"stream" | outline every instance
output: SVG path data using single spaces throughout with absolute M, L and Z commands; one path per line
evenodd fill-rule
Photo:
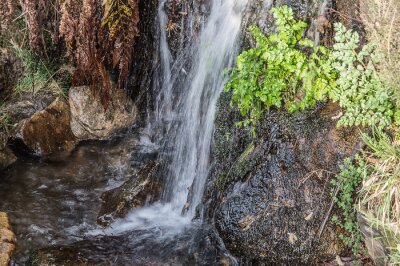
M 2 199 L 0 210 L 8 213 L 19 244 L 14 259 L 14 265 L 25 265 L 32 251 L 55 245 L 70 245 L 77 247 L 81 255 L 103 264 L 144 264 L 149 265 L 170 264 L 213 264 L 225 261 L 235 264 L 235 259 L 228 254 L 214 229 L 203 222 L 202 198 L 210 167 L 210 152 L 212 144 L 216 104 L 227 78 L 223 73 L 225 68 L 232 66 L 238 52 L 242 19 L 248 0 L 212 0 L 207 15 L 200 23 L 200 33 L 196 35 L 194 24 L 198 19 L 200 7 L 197 1 L 189 1 L 193 12 L 188 15 L 188 25 L 180 25 L 193 36 L 184 45 L 174 60 L 169 49 L 165 27 L 168 18 L 165 8 L 166 0 L 160 0 L 157 21 L 160 31 L 159 46 L 161 73 L 154 79 L 159 79 L 154 112 L 148 116 L 147 126 L 142 129 L 131 130 L 108 140 L 82 143 L 66 161 L 55 163 L 32 158 L 21 159 L 4 173 L 0 182 L 0 192 Z M 162 161 L 163 189 L 161 199 L 157 202 L 131 211 L 126 218 L 117 220 L 104 230 L 95 223 L 100 203 L 99 197 L 103 192 L 119 186 L 135 174 L 142 165 L 151 160 Z

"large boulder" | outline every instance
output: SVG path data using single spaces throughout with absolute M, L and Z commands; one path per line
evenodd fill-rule
M 98 215 L 98 219 L 97 220 L 100 225 L 107 226 L 116 218 L 123 218 L 132 208 L 143 206 L 151 196 L 152 200 L 158 200 L 161 188 L 160 184 L 154 181 L 154 174 L 157 168 L 158 164 L 154 162 L 151 162 L 146 165 L 134 176 L 127 181 L 121 186 L 103 193 L 101 197 L 102 205 Z
M 16 242 L 16 238 L 14 234 L 11 230 L 10 224 L 9 221 L 8 216 L 5 212 L 0 212 L 0 266 L 8 266 L 10 262 L 12 254 L 15 249 Z
M 101 139 L 106 138 L 115 133 L 131 126 L 137 121 L 137 109 L 134 103 L 126 94 L 123 90 L 114 90 L 107 108 L 103 106 L 100 95 L 94 92 L 87 86 L 83 86 L 81 87 L 74 87 L 69 90 L 69 101 L 71 113 L 71 128 L 73 133 L 77 138 L 82 140 L 93 139 Z
M 12 147 L 19 150 L 21 149 L 34 155 L 56 160 L 63 158 L 69 155 L 75 147 L 77 143 L 77 139 L 72 133 L 70 125 L 70 118 L 71 118 L 68 105 L 62 98 L 58 98 L 42 111 L 35 113 L 31 118 L 21 121 L 10 138 L 9 142 Z
M 335 104 L 291 116 L 283 111 L 270 112 L 261 119 L 257 132 L 257 138 L 253 140 L 250 133 L 244 129 L 235 127 L 235 122 L 241 119 L 239 113 L 229 109 L 229 94 L 224 94 L 221 98 L 216 119 L 214 157 L 216 161 L 211 172 L 207 201 L 210 218 L 215 225 L 227 247 L 235 256 L 242 258 L 245 262 L 264 263 L 274 265 L 308 265 L 323 261 L 329 261 L 345 253 L 346 249 L 339 238 L 341 231 L 329 218 L 336 210 L 330 213 L 331 199 L 329 182 L 345 157 L 352 155 L 359 146 L 359 138 L 356 130 L 342 131 L 337 129 L 332 118 L 341 111 Z

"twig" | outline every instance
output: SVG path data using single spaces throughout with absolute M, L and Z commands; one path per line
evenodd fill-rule
M 349 16 L 343 13 L 332 8 L 328 8 L 327 10 L 331 12 L 336 13 L 340 16 L 346 19 L 353 20 L 360 23 L 364 23 L 359 19 L 357 19 Z
M 320 238 L 327 223 L 331 213 L 334 206 L 334 199 L 337 195 L 340 189 L 340 186 L 338 185 L 332 198 L 330 206 L 328 210 L 318 232 L 318 238 Z

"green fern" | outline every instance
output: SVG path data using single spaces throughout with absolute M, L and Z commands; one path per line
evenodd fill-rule
M 338 23 L 335 26 L 335 42 L 331 56 L 332 65 L 334 69 L 338 74 L 336 81 L 336 86 L 328 93 L 331 99 L 338 102 L 345 112 L 338 122 L 338 126 L 375 126 L 382 128 L 391 124 L 395 114 L 394 105 L 391 101 L 393 94 L 386 88 L 380 80 L 375 69 L 375 64 L 378 63 L 378 57 L 374 50 L 374 46 L 370 44 L 365 45 L 359 52 L 357 52 L 360 48 L 360 39 L 358 33 L 351 30 L 347 30 L 342 24 Z
M 266 36 L 255 26 L 251 26 L 249 29 L 257 43 L 256 47 L 243 52 L 237 59 L 237 67 L 230 70 L 230 78 L 225 87 L 225 91 L 232 91 L 232 106 L 239 109 L 245 120 L 238 123 L 239 126 L 250 126 L 253 130 L 262 113 L 269 108 L 279 108 L 284 107 L 290 112 L 301 110 L 314 106 L 318 101 L 331 100 L 339 103 L 343 109 L 343 113 L 336 126 L 366 126 L 383 128 L 389 125 L 394 121 L 400 122 L 400 112 L 395 110 L 392 91 L 384 86 L 378 76 L 374 65 L 379 61 L 372 45 L 366 45 L 360 48 L 360 39 L 358 33 L 348 30 L 341 23 L 335 24 L 335 43 L 332 50 L 322 46 L 314 46 L 313 42 L 303 36 L 308 25 L 303 21 L 294 19 L 292 10 L 286 6 L 272 8 L 272 12 L 275 19 L 277 33 Z
M 272 11 L 277 28 L 277 32 L 266 37 L 255 25 L 248 28 L 258 44 L 256 47 L 242 53 L 237 59 L 237 67 L 231 70 L 229 82 L 225 85 L 225 91 L 233 91 L 232 105 L 238 107 L 242 115 L 248 118 L 238 124 L 242 126 L 254 126 L 265 109 L 273 107 L 279 108 L 285 106 L 289 112 L 299 111 L 315 105 L 318 100 L 325 100 L 328 93 L 334 85 L 334 78 L 331 65 L 329 61 L 329 50 L 321 46 L 315 47 L 312 41 L 303 37 L 304 33 L 308 26 L 304 21 L 294 19 L 293 12 L 288 6 L 274 7 Z

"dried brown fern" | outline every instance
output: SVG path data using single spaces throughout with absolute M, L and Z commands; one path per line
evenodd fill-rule
M 67 56 L 72 60 L 76 67 L 73 82 L 77 85 L 90 85 L 94 88 L 100 88 L 105 107 L 109 99 L 112 87 L 125 88 L 130 68 L 134 40 L 139 34 L 138 26 L 139 20 L 139 11 L 138 0 L 19 0 L 0 0 L 0 23 L 6 27 L 15 14 L 14 10 L 19 6 L 21 17 L 25 18 L 29 34 L 29 43 L 31 50 L 42 56 L 48 56 L 46 47 L 50 36 L 53 43 L 57 42 L 59 36 L 63 37 L 67 48 Z M 118 77 L 113 87 L 110 78 L 110 73 L 117 73 Z
M 104 14 L 102 21 L 102 25 L 108 27 L 109 40 L 112 46 L 112 64 L 113 68 L 118 67 L 119 72 L 118 87 L 121 88 L 125 87 L 125 83 L 128 76 L 134 40 L 139 34 L 138 24 L 139 22 L 139 15 L 138 0 L 103 0 Z
M 65 0 L 61 9 L 62 16 L 60 26 L 60 32 L 66 42 L 69 55 L 73 60 L 77 66 L 74 78 L 74 84 L 91 85 L 93 88 L 100 87 L 102 95 L 103 102 L 106 108 L 110 95 L 112 87 L 110 77 L 110 73 L 115 70 L 119 71 L 119 76 L 115 86 L 119 88 L 124 88 L 128 77 L 134 39 L 138 34 L 139 13 L 137 0 L 103 0 L 103 2 L 92 0 Z
M 15 10 L 18 5 L 18 2 L 14 0 L 0 0 L 0 26 L 2 30 L 6 29 L 6 28 L 10 23 L 12 16 L 13 15 Z

